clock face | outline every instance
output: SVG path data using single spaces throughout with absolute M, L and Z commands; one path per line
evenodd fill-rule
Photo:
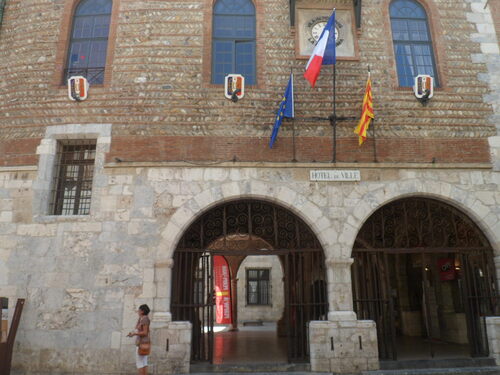
M 315 42 L 316 41 L 318 40 L 325 26 L 326 26 L 327 22 L 323 21 L 322 21 L 315 23 L 312 27 L 310 33 Z
M 329 17 L 320 16 L 322 17 L 318 17 L 311 19 L 306 25 L 307 30 L 309 35 L 307 39 L 311 44 L 315 45 L 319 39 L 323 30 L 327 23 Z M 335 31 L 335 40 L 338 47 L 343 41 L 343 39 L 339 39 L 340 35 L 339 29 L 343 26 L 336 20 Z

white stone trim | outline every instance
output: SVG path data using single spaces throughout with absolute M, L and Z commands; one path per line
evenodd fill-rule
M 440 200 L 455 207 L 464 213 L 476 223 L 491 244 L 495 253 L 500 255 L 500 223 L 496 214 L 492 211 L 492 207 L 484 204 L 479 200 L 474 191 L 462 189 L 452 184 L 439 181 L 424 181 L 415 179 L 404 181 L 397 181 L 385 184 L 378 189 L 366 193 L 358 199 L 352 214 L 347 217 L 341 234 L 339 238 L 340 246 L 348 252 L 341 256 L 350 257 L 357 234 L 364 223 L 376 210 L 393 201 L 404 198 L 413 197 L 426 197 Z M 486 223 L 487 218 L 495 218 L 495 223 Z
M 104 177 L 103 171 L 105 159 L 105 153 L 110 151 L 112 124 L 66 124 L 68 125 L 51 126 L 46 128 L 45 136 L 41 141 L 36 152 L 39 156 L 38 171 L 37 177 L 33 185 L 33 214 L 35 221 L 56 221 L 60 220 L 65 221 L 69 219 L 75 220 L 84 219 L 96 212 L 98 200 L 96 198 L 98 188 L 103 185 L 102 181 Z M 49 214 L 49 207 L 51 198 L 51 186 L 54 175 L 54 169 L 58 140 L 71 140 L 74 139 L 96 139 L 97 141 L 91 206 L 90 215 L 70 215 L 58 216 Z
M 162 234 L 162 247 L 157 259 L 172 258 L 177 244 L 187 228 L 199 217 L 214 207 L 225 202 L 242 199 L 258 199 L 271 202 L 289 210 L 305 222 L 317 237 L 323 249 L 336 242 L 336 235 L 333 239 L 328 237 L 330 228 L 318 230 L 324 228 L 321 220 L 325 217 L 322 210 L 304 196 L 289 188 L 259 181 L 238 181 L 220 185 L 204 191 L 186 202 L 172 215 Z

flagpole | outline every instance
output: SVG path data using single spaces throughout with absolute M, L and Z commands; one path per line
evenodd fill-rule
M 371 122 L 372 122 L 373 141 L 373 148 L 374 158 L 374 162 L 378 162 L 377 158 L 376 141 L 376 135 L 375 122 L 375 118 L 372 118 Z M 368 66 L 368 70 L 369 80 L 371 77 L 371 72 L 369 64 Z
M 332 163 L 336 163 L 337 145 L 337 133 L 336 135 L 337 130 L 336 125 L 337 120 L 336 111 L 336 61 L 333 62 L 333 115 L 331 120 L 331 124 L 333 128 L 333 158 Z M 335 60 L 336 60 L 336 39 L 334 33 L 334 41 L 333 45 Z M 336 26 L 335 23 L 333 26 L 334 30 Z M 334 12 L 336 10 L 334 7 Z
M 293 153 L 292 158 L 292 162 L 297 162 L 296 155 L 296 149 L 295 126 L 295 114 L 293 113 L 293 116 L 291 119 L 292 123 L 292 149 Z M 292 78 L 292 99 L 294 95 L 293 88 L 294 83 L 293 80 L 293 66 L 291 66 L 290 70 L 290 74 Z M 295 107 L 294 106 L 293 111 L 294 112 Z M 294 105 L 295 106 L 295 102 Z
M 337 143 L 336 130 L 337 132 L 336 126 L 336 122 L 337 118 L 336 113 L 336 64 L 333 64 L 333 113 L 332 117 L 331 122 L 333 129 L 333 158 L 332 163 L 336 163 Z

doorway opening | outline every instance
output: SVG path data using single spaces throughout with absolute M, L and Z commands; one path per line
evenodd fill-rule
M 352 271 L 354 304 L 359 319 L 370 319 L 376 321 L 380 359 L 387 360 L 444 359 L 475 357 L 487 357 L 489 353 L 485 317 L 498 314 L 496 283 L 492 248 L 484 235 L 471 219 L 455 208 L 437 200 L 425 198 L 408 198 L 393 202 L 379 209 L 368 219 L 359 232 L 353 251 L 354 262 Z
M 184 234 L 174 254 L 172 298 L 172 312 L 174 320 L 186 320 L 192 323 L 192 346 L 191 361 L 218 364 L 282 362 L 309 362 L 308 322 L 312 320 L 325 320 L 328 311 L 327 300 L 326 276 L 323 251 L 315 235 L 303 221 L 285 208 L 261 200 L 241 200 L 220 205 L 200 216 Z

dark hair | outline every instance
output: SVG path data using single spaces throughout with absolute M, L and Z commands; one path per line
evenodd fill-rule
M 144 304 L 139 307 L 139 309 L 145 314 L 143 315 L 148 315 L 150 311 L 150 309 L 147 304 Z

